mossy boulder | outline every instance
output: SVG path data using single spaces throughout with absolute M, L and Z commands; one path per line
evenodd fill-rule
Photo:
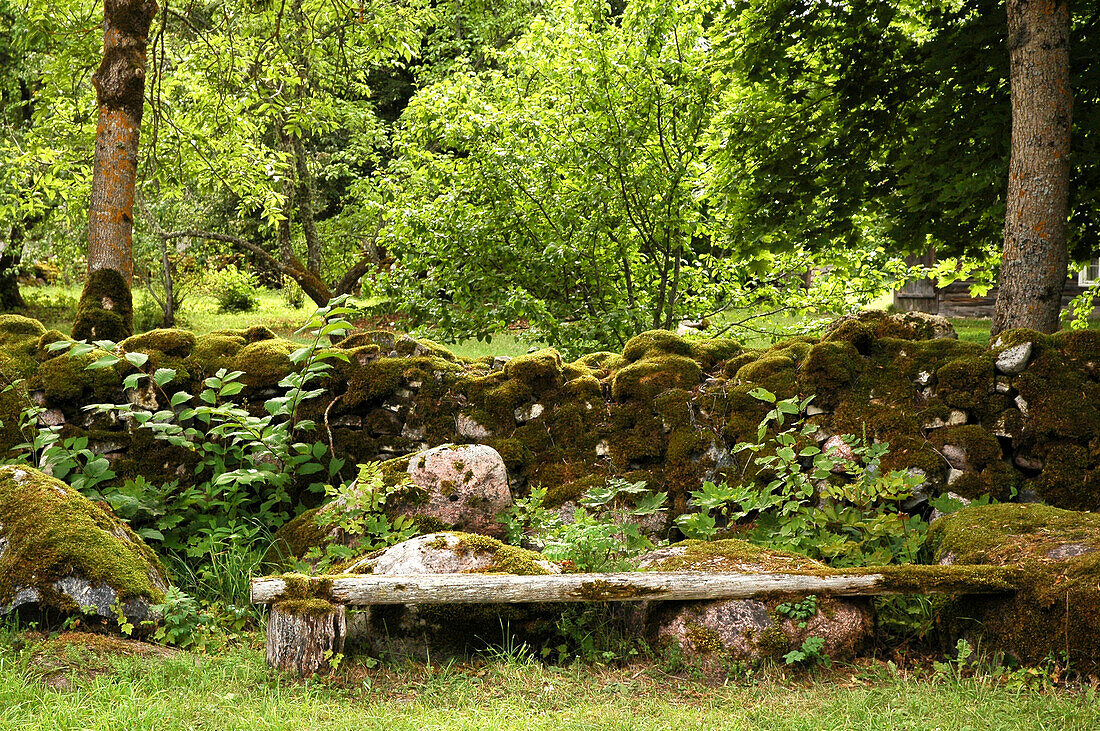
M 1037 663 L 1067 651 L 1069 664 L 1078 671 L 1094 674 L 1100 667 L 1100 514 L 1069 511 L 1036 504 L 1003 504 L 967 507 L 933 522 L 928 541 L 936 561 L 941 564 L 1014 566 L 1022 569 L 1016 595 L 1005 597 L 962 597 L 943 610 L 957 632 L 979 634 L 983 648 L 1005 652 L 1025 663 Z
M 825 640 L 822 653 L 835 660 L 853 657 L 870 635 L 872 624 L 870 605 L 866 600 L 829 597 L 774 597 L 769 599 L 692 601 L 686 602 L 647 602 L 634 621 L 657 646 L 675 644 L 692 660 L 711 670 L 719 670 L 734 662 L 757 663 L 767 659 L 777 660 L 812 636 Z M 762 548 L 736 538 L 710 542 L 686 541 L 656 550 L 638 559 L 639 568 L 652 571 L 727 572 L 749 573 L 806 572 L 825 570 L 825 565 L 802 555 Z M 797 620 L 779 610 L 780 605 L 800 603 L 811 610 L 810 616 Z
M 945 317 L 919 312 L 889 313 L 879 310 L 865 310 L 839 318 L 831 323 L 826 329 L 825 340 L 843 339 L 857 344 L 864 332 L 872 338 L 891 338 L 909 340 L 957 339 L 958 335 L 950 321 Z
M 126 525 L 60 481 L 29 467 L 0 466 L 0 613 L 7 614 L 18 609 L 21 616 L 36 615 L 51 620 L 90 613 L 108 622 L 115 621 L 117 608 L 141 631 L 153 605 L 162 601 L 168 585 L 166 572 L 154 553 Z
M 623 367 L 616 373 L 612 382 L 612 394 L 614 399 L 618 401 L 636 400 L 643 401 L 651 400 L 660 394 L 671 389 L 682 389 L 691 390 L 700 384 L 702 377 L 702 370 L 696 360 L 680 355 L 662 354 L 633 362 Z
M 536 642 L 552 630 L 560 609 L 559 605 L 476 604 L 472 605 L 379 605 L 349 616 L 348 638 L 352 645 L 373 655 L 386 655 L 393 659 L 405 658 L 432 659 L 464 656 L 470 652 L 502 641 Z M 538 553 L 502 543 L 486 536 L 456 532 L 438 532 L 409 540 L 347 564 L 342 571 L 391 575 L 450 573 L 490 573 L 520 575 L 543 575 L 561 573 L 561 568 Z

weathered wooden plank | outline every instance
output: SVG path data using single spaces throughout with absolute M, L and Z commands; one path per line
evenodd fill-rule
M 966 594 L 1011 592 L 1016 571 L 1010 568 L 967 566 L 906 566 L 842 572 L 753 574 L 682 572 L 648 572 L 530 576 L 471 574 L 433 574 L 398 576 L 352 575 L 325 577 L 284 576 L 252 579 L 252 603 L 269 603 L 288 598 L 312 597 L 347 605 L 481 603 L 523 603 L 609 601 L 737 599 L 803 594 L 846 596 L 935 593 Z

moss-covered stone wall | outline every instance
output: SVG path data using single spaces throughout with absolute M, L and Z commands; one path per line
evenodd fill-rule
M 891 443 L 887 467 L 921 470 L 929 496 L 946 489 L 968 498 L 988 493 L 1000 499 L 1040 500 L 1077 511 L 1100 509 L 1100 332 L 1080 331 L 1047 335 L 1026 331 L 1006 332 L 991 348 L 952 339 L 940 321 L 870 313 L 836 322 L 824 338 L 797 337 L 763 349 L 747 349 L 729 339 L 687 340 L 659 330 L 632 338 L 622 353 L 595 353 L 569 363 L 551 348 L 515 358 L 460 359 L 439 345 L 388 332 L 358 332 L 337 345 L 350 356 L 329 377 L 326 396 L 306 404 L 306 415 L 331 432 L 337 451 L 354 461 L 385 460 L 446 442 L 488 444 L 502 453 L 517 494 L 540 483 L 555 503 L 565 503 L 610 475 L 646 480 L 653 489 L 667 490 L 676 512 L 685 509 L 689 492 L 705 480 L 740 473 L 733 445 L 752 438 L 767 407 L 748 394 L 760 385 L 782 396 L 815 394 L 811 410 L 822 440 L 839 433 L 862 434 Z M 52 354 L 45 346 L 62 336 L 25 317 L 0 316 L 0 366 L 8 379 L 26 378 L 18 393 L 0 395 L 0 449 L 24 440 L 18 429 L 18 410 L 28 399 L 47 408 L 42 418 L 71 434 L 88 433 L 92 448 L 108 455 L 121 477 L 140 473 L 152 480 L 188 479 L 190 458 L 115 419 L 85 411 L 86 404 L 128 401 L 149 409 L 164 408 L 156 392 L 121 388 L 129 364 L 95 371 L 84 370 L 95 354 L 78 357 Z M 204 378 L 222 368 L 244 371 L 242 399 L 259 414 L 264 400 L 279 393 L 278 381 L 292 369 L 289 356 L 296 346 L 262 327 L 197 336 L 178 330 L 159 330 L 129 338 L 121 347 L 149 354 L 153 366 L 175 368 L 182 376 L 177 386 L 195 393 Z

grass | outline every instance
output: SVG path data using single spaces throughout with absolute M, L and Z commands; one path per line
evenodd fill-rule
M 20 651 L 0 645 L 0 729 L 73 729 L 322 729 L 332 731 L 369 728 L 404 729 L 789 729 L 1090 729 L 1100 727 L 1100 709 L 1093 690 L 1010 689 L 984 679 L 916 680 L 882 662 L 839 668 L 819 674 L 788 675 L 778 670 L 755 682 L 716 685 L 664 673 L 652 665 L 609 669 L 585 667 L 566 668 L 511 662 L 368 668 L 354 664 L 341 668 L 333 679 L 301 681 L 268 670 L 257 647 L 240 648 L 212 655 L 182 653 L 103 657 L 71 652 L 60 660 L 35 654 L 32 645 Z

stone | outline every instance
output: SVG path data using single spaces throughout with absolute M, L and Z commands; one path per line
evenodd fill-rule
M 483 445 L 446 445 L 417 453 L 410 458 L 407 470 L 410 479 L 419 490 L 415 503 L 407 506 L 405 511 L 435 519 L 458 530 L 500 537 L 507 533 L 497 516 L 513 504 L 506 467 L 499 453 L 491 447 Z
M 1033 346 L 1031 342 L 1025 342 L 1002 350 L 997 356 L 994 364 L 997 371 L 1005 375 L 1014 376 L 1024 372 L 1031 358 Z
M 848 472 L 848 466 L 855 462 L 855 456 L 850 445 L 839 435 L 835 435 L 828 438 L 825 442 L 822 448 L 823 452 L 830 453 L 840 461 L 831 470 L 837 474 Z
M 560 607 L 536 604 L 514 605 L 484 605 L 455 606 L 409 605 L 374 606 L 348 615 L 347 639 L 372 656 L 385 655 L 391 659 L 411 658 L 430 659 L 460 657 L 470 652 L 501 641 L 538 641 L 533 632 L 540 627 L 552 627 Z M 353 562 L 344 570 L 382 575 L 406 575 L 468 572 L 522 575 L 544 575 L 561 573 L 561 568 L 536 552 L 505 544 L 488 537 L 457 532 L 440 532 L 413 538 Z
M 648 601 L 632 611 L 636 615 L 627 620 L 657 646 L 677 644 L 686 656 L 709 671 L 719 671 L 733 662 L 757 663 L 767 659 L 777 660 L 812 636 L 825 640 L 823 653 L 833 659 L 840 660 L 854 656 L 870 635 L 872 628 L 870 602 L 865 599 L 845 599 L 817 596 L 817 611 L 805 621 L 805 626 L 778 613 L 777 607 L 784 602 L 799 602 L 799 597 L 765 599 L 670 602 Z M 637 565 L 646 570 L 761 573 L 825 569 L 823 564 L 798 554 L 763 549 L 735 538 L 710 542 L 688 541 L 658 549 L 640 558 Z
M 978 565 L 1011 566 L 1020 569 L 1015 595 L 959 597 L 940 612 L 945 628 L 956 635 L 969 636 L 972 643 L 994 652 L 1002 652 L 1024 664 L 1040 663 L 1054 655 L 1084 675 L 1100 672 L 1100 514 L 1063 510 L 1042 504 L 1006 504 L 972 505 L 942 518 L 931 525 L 927 544 L 936 562 L 946 565 Z
M 477 441 L 487 439 L 491 436 L 491 432 L 485 427 L 479 423 L 471 416 L 465 413 L 461 413 L 456 416 L 456 428 L 458 435 L 466 439 Z
M 545 408 L 540 402 L 526 406 L 517 407 L 514 412 L 514 417 L 517 422 L 524 423 L 538 418 L 544 412 Z
M 968 419 L 966 412 L 956 409 L 950 411 L 948 419 L 946 423 L 949 426 L 963 425 L 967 423 Z
M 1014 404 L 1015 403 L 1022 416 L 1027 417 L 1028 415 L 1028 402 L 1021 395 L 1017 395 L 1014 400 Z
M 511 361 L 513 357 L 507 356 L 498 356 L 493 357 L 492 370 L 496 371 L 503 370 L 507 363 Z
M 147 633 L 151 628 L 141 622 L 153 619 L 152 607 L 162 601 L 169 584 L 163 566 L 141 538 L 115 517 L 62 482 L 30 467 L 0 466 L 0 616 L 19 609 L 22 617 L 41 616 L 49 622 L 64 617 L 94 615 L 108 624 L 116 622 L 116 608 L 134 625 L 134 632 Z
M 966 451 L 964 447 L 957 445 L 947 444 L 942 447 L 942 454 L 952 468 L 964 472 L 971 471 L 973 469 L 968 460 Z
M 930 371 L 922 371 L 917 374 L 915 381 L 916 384 L 923 387 L 928 386 L 932 383 L 933 375 Z

